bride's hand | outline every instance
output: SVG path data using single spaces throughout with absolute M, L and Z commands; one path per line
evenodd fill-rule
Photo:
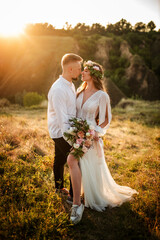
M 95 131 L 95 133 L 94 140 L 97 141 L 99 140 L 99 137 L 98 132 Z

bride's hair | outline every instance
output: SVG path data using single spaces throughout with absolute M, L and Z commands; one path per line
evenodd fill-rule
M 99 90 L 106 91 L 106 90 L 103 83 L 103 78 L 100 76 L 103 76 L 103 67 L 99 64 L 95 62 L 87 61 L 92 63 L 92 66 L 89 66 L 88 68 L 90 72 L 91 77 L 92 77 L 95 88 L 97 88 Z M 78 97 L 80 93 L 84 91 L 87 86 L 87 82 L 83 82 L 79 88 L 78 87 L 77 97 Z M 92 71 L 92 70 L 94 67 L 98 67 L 99 71 L 97 71 L 101 74 L 95 74 L 95 70 Z M 87 66 L 87 63 L 84 65 Z M 91 67 L 91 71 L 90 69 Z

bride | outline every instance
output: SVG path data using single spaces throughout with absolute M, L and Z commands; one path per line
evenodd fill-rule
M 103 78 L 103 71 L 101 66 L 97 63 L 89 61 L 84 64 L 84 70 L 82 73 L 82 80 L 83 82 L 81 86 L 78 90 L 77 97 L 77 117 L 87 121 L 92 124 L 95 128 L 96 134 L 95 136 L 94 147 L 89 149 L 83 156 L 80 160 L 81 177 L 82 183 L 81 193 L 84 193 L 84 198 L 85 206 L 98 211 L 103 211 L 107 207 L 114 207 L 119 206 L 123 203 L 132 199 L 132 195 L 137 193 L 137 191 L 126 186 L 121 186 L 116 183 L 112 177 L 106 163 L 105 158 L 102 139 L 99 137 L 104 135 L 110 124 L 112 116 L 111 113 L 110 101 L 109 96 L 104 89 L 102 80 Z M 71 219 L 73 223 L 77 216 L 79 218 L 78 222 L 81 219 L 83 212 L 82 206 L 79 214 L 76 210 L 77 206 L 74 201 L 74 188 L 73 186 L 73 203 L 71 215 Z M 68 157 L 68 161 L 69 169 L 71 166 L 71 162 L 76 161 L 71 153 Z M 74 182 L 72 185 L 74 186 Z M 77 192 L 77 188 L 75 191 Z

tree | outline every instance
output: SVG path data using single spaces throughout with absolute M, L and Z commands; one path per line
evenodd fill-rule
M 128 22 L 126 22 L 128 21 L 122 18 L 122 19 L 113 26 L 115 26 L 115 30 L 118 34 L 119 32 L 122 33 L 127 33 L 132 31 L 132 25 Z
M 25 31 L 27 34 L 36 35 L 44 35 L 53 34 L 54 30 L 55 32 L 55 26 L 54 28 L 51 24 L 45 23 L 37 23 L 33 24 L 28 24 L 25 29 Z
M 149 31 L 153 31 L 156 27 L 155 23 L 152 21 L 151 21 L 147 24 L 147 28 Z
M 66 22 L 64 26 L 64 29 L 68 31 L 72 29 L 72 25 L 67 22 Z
M 108 25 L 107 23 L 106 30 L 108 32 L 113 33 L 115 28 L 114 25 L 109 23 Z
M 146 25 L 142 22 L 137 22 L 134 27 L 134 30 L 138 32 L 145 32 L 146 28 Z
M 91 29 L 91 33 L 96 34 L 104 34 L 105 32 L 105 27 L 98 23 L 94 23 L 93 25 L 92 23 Z
M 78 24 L 74 27 L 74 31 L 76 32 L 80 31 L 82 33 L 88 33 L 90 31 L 90 27 L 87 25 L 84 24 L 86 23 L 76 23 Z
M 55 26 L 54 28 L 50 23 L 48 26 L 48 30 L 55 30 Z

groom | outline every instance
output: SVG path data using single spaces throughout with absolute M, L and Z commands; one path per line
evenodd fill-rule
M 63 137 L 63 133 L 69 128 L 69 119 L 76 116 L 76 96 L 75 87 L 72 81 L 77 79 L 81 73 L 81 64 L 83 60 L 80 56 L 72 53 L 68 53 L 70 54 L 65 54 L 62 58 L 61 62 L 62 70 L 62 75 L 54 82 L 49 91 L 48 96 L 48 128 L 50 136 L 53 140 L 55 144 L 55 156 L 53 170 L 54 174 L 55 188 L 57 193 L 59 191 L 63 193 L 68 194 L 68 190 L 64 188 L 64 176 L 63 178 L 64 170 L 64 166 L 67 160 L 68 153 L 70 152 L 71 147 L 68 142 L 67 143 Z M 70 182 L 70 188 L 69 192 L 70 196 L 69 197 L 71 201 L 73 198 L 73 193 L 71 181 Z

